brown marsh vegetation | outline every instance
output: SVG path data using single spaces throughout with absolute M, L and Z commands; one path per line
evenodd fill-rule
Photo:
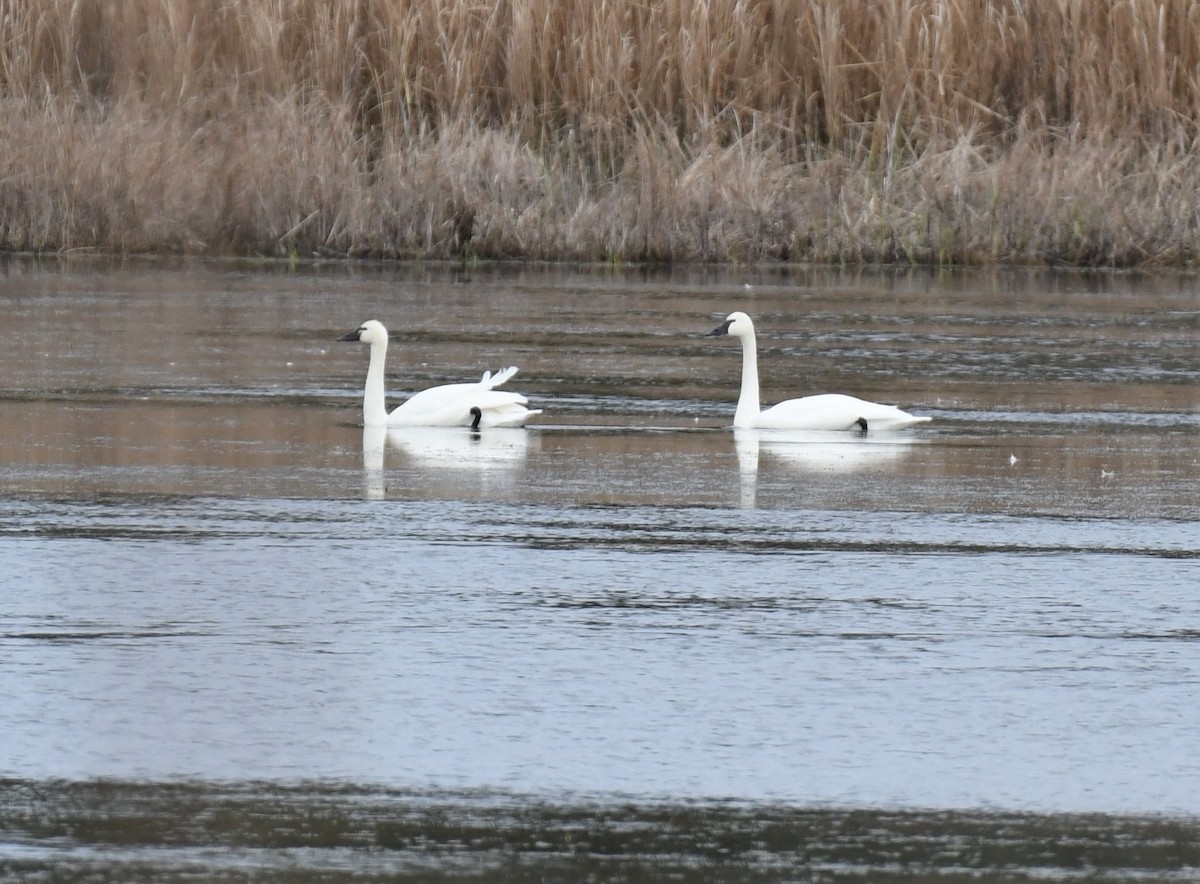
M 580 261 L 1059 262 L 1082 265 L 1190 264 L 1197 261 L 1200 232 L 1200 4 L 1151 0 L 323 0 L 0 0 L 0 249 L 406 257 L 470 256 Z

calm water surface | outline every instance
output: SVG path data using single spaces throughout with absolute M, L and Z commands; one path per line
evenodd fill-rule
M 6 343 L 0 354 L 0 876 L 129 880 L 334 875 L 658 880 L 713 871 L 750 880 L 1058 877 L 1100 872 L 1115 880 L 1200 874 L 1200 704 L 1200 285 L 1193 277 L 1050 274 L 616 273 L 449 267 L 41 264 L 10 260 L 0 281 Z M 514 386 L 545 411 L 527 430 L 364 432 L 359 411 L 366 349 L 334 339 L 372 316 L 391 328 L 390 397 L 518 363 Z M 734 343 L 702 337 L 734 308 L 756 317 L 764 401 L 832 390 L 898 404 L 935 421 L 894 437 L 732 432 L 741 357 Z

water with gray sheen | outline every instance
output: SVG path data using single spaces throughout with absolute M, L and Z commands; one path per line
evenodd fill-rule
M 621 272 L 446 266 L 43 263 L 8 259 L 0 279 L 0 880 L 364 879 L 479 880 L 873 880 L 1188 877 L 1200 874 L 1200 291 L 1194 276 L 1049 273 Z M 367 350 L 335 339 L 369 317 L 390 326 L 389 397 L 519 364 L 512 386 L 546 411 L 525 430 L 364 432 L 359 408 Z M 735 308 L 756 319 L 764 404 L 812 392 L 847 392 L 935 418 L 895 437 L 732 432 L 741 356 L 734 342 L 702 337 Z

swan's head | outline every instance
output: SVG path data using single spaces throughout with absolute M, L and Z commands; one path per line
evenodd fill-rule
M 388 340 L 388 334 L 384 325 L 376 320 L 368 320 L 353 331 L 339 337 L 338 341 L 358 341 L 369 344 L 381 343 L 386 344 Z
M 749 316 L 743 312 L 737 311 L 728 315 L 724 323 L 706 335 L 716 337 L 729 335 L 741 338 L 753 336 L 754 332 L 753 324 Z

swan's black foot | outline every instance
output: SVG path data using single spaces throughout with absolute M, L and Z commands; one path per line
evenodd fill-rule
M 855 423 L 860 428 L 859 435 L 866 435 L 868 432 L 868 421 L 864 418 L 860 417 Z
M 473 420 L 470 426 L 471 429 L 478 431 L 482 415 L 481 409 L 477 406 L 470 407 L 470 413 L 473 417 Z

